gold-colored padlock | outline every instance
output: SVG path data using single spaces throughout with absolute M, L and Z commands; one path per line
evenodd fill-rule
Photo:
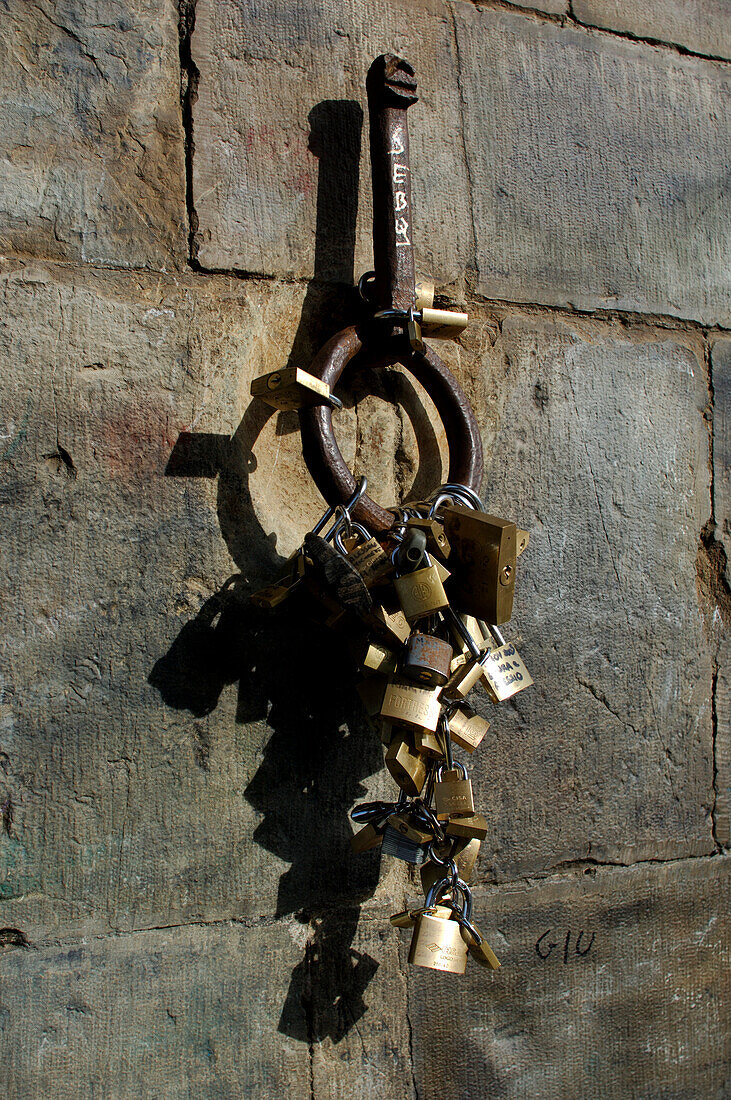
M 302 408 L 327 402 L 331 394 L 330 385 L 299 368 L 286 368 L 258 377 L 251 382 L 250 391 L 251 395 L 260 398 L 276 409 L 286 411 Z
M 424 308 L 430 308 L 433 306 L 435 291 L 435 284 L 433 280 L 428 277 L 422 276 L 418 276 L 415 285 L 415 309 L 418 311 Z
M 484 658 L 470 658 L 456 669 L 442 690 L 443 696 L 448 699 L 464 700 L 470 692 L 484 677 L 484 667 L 482 662 Z
M 411 623 L 442 610 L 449 604 L 441 578 L 434 563 L 396 578 L 394 585 L 406 620 Z
M 468 840 L 453 838 L 450 848 L 450 854 L 446 857 L 452 859 L 456 865 L 459 878 L 465 883 L 470 883 L 476 866 L 482 841 L 474 838 Z M 430 860 L 422 865 L 420 869 L 420 876 L 423 889 L 426 894 L 444 875 L 444 866 L 435 863 Z
M 421 310 L 421 325 L 424 336 L 434 339 L 456 339 L 464 330 L 467 326 L 469 318 L 466 313 L 442 310 L 426 307 Z
M 461 707 L 452 712 L 448 721 L 450 738 L 465 751 L 472 753 L 481 743 L 490 726 L 488 721 L 467 707 Z
M 468 953 L 468 946 L 461 933 L 460 925 L 457 921 L 441 915 L 433 908 L 424 911 L 418 918 L 413 931 L 408 959 L 410 963 L 430 969 L 461 974 L 465 972 Z
M 365 672 L 377 673 L 389 675 L 396 671 L 397 663 L 396 654 L 390 649 L 378 642 L 371 640 L 368 645 L 365 654 L 360 662 Z
M 453 574 L 449 583 L 451 605 L 456 609 L 493 624 L 505 623 L 511 618 L 515 585 L 517 529 L 515 523 L 458 505 L 449 505 L 442 509 L 444 528 L 451 545 L 449 564 Z
M 372 823 L 368 823 L 361 829 L 351 836 L 350 842 L 352 850 L 356 853 L 360 853 L 374 849 L 382 844 L 383 834 Z
M 456 630 L 453 619 L 449 618 L 448 623 L 455 648 L 455 654 L 451 663 L 451 673 L 455 671 L 470 660 L 472 655 L 470 649 L 461 634 Z M 492 639 L 486 636 L 477 619 L 473 616 L 463 614 L 459 616 L 461 621 L 480 651 L 483 652 L 492 647 Z
M 399 680 L 391 680 L 386 687 L 380 711 L 381 716 L 397 723 L 418 729 L 436 730 L 439 722 L 441 707 L 439 700 L 439 689 L 427 689 Z
M 438 766 L 434 788 L 434 795 L 436 815 L 439 820 L 446 820 L 455 815 L 474 815 L 474 803 L 471 782 L 463 765 L 456 762 L 452 768 L 442 765 Z
M 483 815 L 477 814 L 456 816 L 448 820 L 445 830 L 447 836 L 468 839 L 484 840 L 487 832 L 487 823 Z
M 408 319 L 406 327 L 406 332 L 412 351 L 423 353 L 426 349 L 423 341 L 421 324 L 417 319 L 413 312 L 411 312 Z
M 492 649 L 484 665 L 484 677 L 490 692 L 495 701 L 503 701 L 512 697 L 520 691 L 532 685 L 533 680 L 514 645 L 509 643 L 502 646 Z
M 405 730 L 396 731 L 385 754 L 385 763 L 389 772 L 400 788 L 410 796 L 415 797 L 419 795 L 425 783 L 427 774 L 426 758 L 416 750 L 412 740 Z
M 473 923 L 471 927 L 476 935 L 468 928 L 462 927 L 461 931 L 468 948 L 469 955 L 477 961 L 480 965 L 493 970 L 499 969 L 501 964 L 485 940 L 483 935 Z
M 414 732 L 415 748 L 422 753 L 435 758 L 444 758 L 446 755 L 446 748 L 442 737 L 439 731 L 432 731 L 425 729 L 416 729 Z
M 372 612 L 365 619 L 366 624 L 372 626 L 374 630 L 391 642 L 395 642 L 401 644 L 405 642 L 411 633 L 411 627 L 401 609 L 392 609 L 381 603 L 376 603 Z
M 390 922 L 393 927 L 409 929 L 414 927 L 418 919 L 424 911 L 423 907 L 419 909 L 406 910 L 393 915 L 389 918 Z M 434 913 L 447 919 L 451 916 L 451 910 L 445 906 L 433 906 Z
M 386 554 L 378 540 L 372 537 L 367 540 L 356 545 L 348 554 L 348 560 L 353 564 L 360 574 L 369 589 L 385 579 L 394 569 L 390 556 Z
M 403 837 L 422 845 L 429 843 L 433 837 L 431 831 L 413 815 L 406 812 L 397 812 L 387 819 L 388 824 Z
M 356 684 L 356 690 L 367 714 L 372 718 L 380 714 L 386 689 L 389 682 L 386 677 L 379 675 L 371 675 Z
M 426 548 L 428 553 L 446 561 L 450 551 L 450 544 L 442 524 L 432 518 L 409 518 L 406 522 L 406 527 L 420 529 L 424 531 L 427 537 L 427 544 Z

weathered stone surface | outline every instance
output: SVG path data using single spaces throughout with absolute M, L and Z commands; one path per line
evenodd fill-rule
M 411 1098 L 413 1094 L 409 1024 L 407 1009 L 406 976 L 399 957 L 399 937 L 388 923 L 388 912 L 381 912 L 371 920 L 361 919 L 351 947 L 347 947 L 351 935 L 348 912 L 332 920 L 330 939 L 316 936 L 310 956 L 312 997 L 311 1016 L 313 1047 L 312 1083 L 314 1096 L 321 1100 L 337 1100 L 352 1096 L 372 1100 Z M 336 947 L 339 928 L 346 933 L 346 949 L 344 953 Z
M 103 0 L 82 4 L 67 0 L 5 0 L 0 48 L 0 94 L 3 104 L 3 125 L 0 137 L 0 250 L 122 267 L 146 267 L 173 270 L 185 263 L 187 240 L 176 3 L 171 0 Z
M 682 46 L 694 52 L 713 57 L 731 58 L 731 10 L 726 0 L 644 0 L 639 4 L 626 0 L 573 0 L 572 13 L 576 19 L 587 24 Z
M 701 530 L 710 515 L 708 444 L 703 414 L 708 400 L 701 341 L 640 329 L 629 338 L 623 329 L 508 315 L 496 345 L 483 354 L 484 416 L 487 463 L 484 495 L 490 512 L 513 518 L 532 535 L 519 566 L 514 620 L 504 630 L 517 644 L 536 683 L 505 706 L 480 705 L 493 724 L 473 760 L 473 786 L 491 826 L 481 857 L 482 873 L 506 877 L 580 858 L 623 862 L 712 851 L 712 644 L 704 634 L 694 571 Z
M 728 861 L 720 858 L 648 868 L 602 870 L 540 885 L 519 885 L 476 896 L 476 919 L 503 964 L 496 974 L 470 962 L 464 978 L 413 968 L 408 973 L 416 1092 L 426 1100 L 456 1100 L 468 1097 L 559 1098 L 598 1096 L 612 1100 L 629 1096 L 691 1098 L 725 1096 L 727 1018 L 724 987 L 729 947 L 725 916 L 728 906 Z
M 225 1100 L 237 1095 L 268 1100 L 273 1097 L 310 1098 L 308 1048 L 280 1031 L 280 1014 L 290 972 L 304 949 L 304 929 L 293 921 L 252 926 L 231 925 L 164 929 L 32 949 L 14 949 L 0 955 L 0 1071 L 5 1095 L 19 1100 L 46 1095 L 61 1100 L 100 1096 L 111 1099 L 184 1100 L 193 1096 Z
M 323 278 L 347 282 L 357 273 L 372 267 L 370 177 L 364 80 L 373 58 L 384 52 L 397 52 L 415 65 L 421 101 L 409 111 L 415 235 L 419 268 L 446 280 L 462 274 L 471 245 L 467 176 L 463 158 L 457 71 L 450 14 L 441 0 L 417 0 L 409 5 L 408 17 L 398 0 L 378 0 L 365 6 L 357 0 L 310 0 L 285 9 L 275 0 L 199 0 L 191 51 L 201 75 L 195 108 L 194 200 L 199 221 L 199 260 L 205 267 Z
M 291 414 L 275 415 L 247 395 L 251 377 L 286 363 L 302 303 L 302 287 L 246 287 L 238 280 L 195 278 L 171 280 L 6 264 L 0 350 L 2 361 L 2 500 L 15 517 L 5 536 L 2 559 L 3 675 L 0 793 L 5 829 L 0 830 L 0 924 L 21 927 L 33 938 L 40 929 L 83 921 L 88 929 L 124 928 L 295 911 L 372 895 L 378 879 L 378 858 L 350 855 L 348 810 L 368 790 L 387 792 L 381 747 L 366 724 L 346 667 L 341 670 L 343 646 L 291 615 L 271 616 L 247 606 L 245 594 L 274 577 L 283 560 L 323 508 L 303 465 Z M 344 413 L 355 448 L 356 412 Z
M 728 74 L 723 66 L 665 51 L 458 2 L 455 6 L 467 153 L 470 174 L 480 291 L 489 297 L 588 308 L 605 307 L 653 312 L 729 323 L 728 235 L 731 195 L 724 182 L 729 141 Z
M 731 586 L 731 338 L 723 337 L 713 341 L 711 352 L 714 399 L 713 445 L 714 455 L 714 481 L 716 536 L 723 544 L 727 559 L 726 580 Z
M 511 0 L 515 6 L 546 13 L 562 15 L 568 12 L 569 8 L 568 0 Z
M 716 705 L 717 727 L 715 745 L 716 783 L 716 835 L 719 842 L 727 847 L 731 842 L 731 598 L 729 594 L 731 583 L 731 338 L 718 338 L 712 344 L 711 357 L 714 403 L 713 438 L 715 518 L 715 538 L 720 541 L 725 556 L 709 564 L 718 571 L 718 590 L 710 592 L 711 633 L 718 638 Z

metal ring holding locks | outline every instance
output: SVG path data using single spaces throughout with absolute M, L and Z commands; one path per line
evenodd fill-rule
M 379 333 L 372 324 L 345 328 L 324 345 L 309 368 L 310 373 L 328 384 L 332 391 L 345 368 L 357 358 L 360 365 L 380 369 L 399 363 L 422 385 L 433 402 L 444 425 L 449 451 L 449 483 L 465 485 L 475 493 L 480 489 L 483 471 L 483 454 L 479 427 L 466 395 L 452 373 L 428 344 L 422 354 L 405 347 L 402 333 Z M 326 500 L 334 504 L 342 503 L 352 495 L 356 482 L 341 453 L 334 435 L 331 408 L 324 404 L 299 410 L 304 458 L 312 476 Z M 352 509 L 353 517 L 375 533 L 387 531 L 393 526 L 393 515 L 365 494 Z

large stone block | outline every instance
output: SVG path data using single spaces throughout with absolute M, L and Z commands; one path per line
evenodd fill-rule
M 620 327 L 546 321 L 515 314 L 503 319 L 500 338 L 471 372 L 483 376 L 487 465 L 484 495 L 489 511 L 512 518 L 531 532 L 531 542 L 518 567 L 516 614 L 504 632 L 516 642 L 536 682 L 507 705 L 480 704 L 493 726 L 473 759 L 475 792 L 491 824 L 482 859 L 483 873 L 507 877 L 581 858 L 620 862 L 704 853 L 713 850 L 710 815 L 713 798 L 712 705 L 712 644 L 704 633 L 694 570 L 701 530 L 710 515 L 710 481 L 705 413 L 708 397 L 701 340 L 639 329 L 629 336 Z
M 709 56 L 731 58 L 731 10 L 726 0 L 644 0 L 639 4 L 634 4 L 629 0 L 572 0 L 572 13 L 576 19 L 586 24 L 678 45 L 694 52 Z
M 281 1002 L 291 970 L 304 949 L 304 929 L 293 921 L 245 926 L 171 928 L 31 949 L 15 948 L 0 955 L 0 1072 L 5 1097 L 22 1100 L 43 1095 L 65 1100 L 103 1095 L 108 1100 L 185 1100 L 192 1096 L 221 1100 L 240 1095 L 259 1100 L 288 1096 L 298 1100 L 310 1097 L 308 1044 L 294 1041 L 280 1027 Z
M 175 269 L 185 263 L 187 244 L 177 5 L 171 0 L 96 0 L 92 3 L 9 0 L 3 6 L 3 33 L 0 45 L 0 91 L 3 103 L 3 127 L 0 136 L 0 250 L 113 266 Z
M 595 1096 L 615 1100 L 629 1096 L 701 1098 L 725 1095 L 727 1064 L 728 937 L 724 919 L 728 904 L 728 860 L 717 858 L 660 867 L 604 870 L 537 885 L 518 885 L 476 895 L 476 918 L 503 964 L 497 973 L 470 962 L 464 978 L 413 968 L 409 973 L 409 1001 L 417 1094 L 425 1100 L 462 1100 L 467 1097 L 544 1098 L 551 1100 Z
M 731 195 L 725 183 L 729 140 L 729 76 L 724 66 L 644 46 L 459 2 L 455 6 L 467 158 L 469 164 L 480 291 L 488 297 L 592 309 L 597 307 L 656 312 L 726 324 L 729 318 L 728 237 Z
M 462 274 L 471 247 L 472 233 L 468 204 L 468 180 L 463 158 L 457 69 L 450 15 L 442 0 L 417 0 L 409 5 L 408 17 L 398 0 L 381 0 L 365 5 L 354 0 L 311 0 L 284 8 L 275 0 L 199 0 L 191 51 L 201 74 L 195 109 L 194 200 L 199 221 L 199 261 L 206 267 L 349 281 L 357 274 L 371 267 L 371 193 L 364 78 L 373 59 L 383 52 L 397 52 L 415 65 L 421 99 L 409 112 L 416 249 L 420 269 L 446 280 Z

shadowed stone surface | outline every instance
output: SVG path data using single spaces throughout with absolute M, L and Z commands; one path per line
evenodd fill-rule
M 729 144 L 729 76 L 724 66 L 493 10 L 455 4 L 465 119 L 465 144 L 470 173 L 480 292 L 490 297 L 551 304 L 647 311 L 729 324 L 727 224 L 731 213 L 726 154 Z
M 628 1097 L 706 1098 L 724 1096 L 727 1067 L 723 972 L 728 963 L 728 862 L 717 859 L 658 867 L 605 870 L 532 886 L 518 885 L 476 895 L 476 920 L 503 965 L 496 974 L 469 961 L 464 978 L 414 968 L 409 969 L 409 1009 L 412 1021 L 416 1088 L 423 1100 L 457 1100 L 484 1096 L 513 1098 Z M 458 1035 L 460 1056 L 451 1054 Z
M 173 270 L 184 263 L 187 241 L 176 4 L 171 0 L 100 0 L 81 4 L 72 0 L 6 0 L 2 5 L 3 36 L 0 45 L 0 94 L 3 104 L 3 127 L 0 136 L 0 250 L 120 267 L 146 267 Z
M 612 30 L 679 45 L 695 52 L 715 57 L 731 58 L 731 8 L 726 0 L 644 0 L 640 3 L 634 3 L 630 0 L 572 0 L 572 14 L 581 22 Z
M 717 597 L 712 602 L 713 635 L 717 640 L 717 658 L 718 670 L 716 708 L 717 730 L 715 746 L 717 800 L 716 805 L 716 834 L 720 843 L 727 846 L 731 843 L 731 645 L 729 639 L 729 623 L 731 619 L 731 566 L 729 562 L 731 558 L 731 339 L 725 337 L 714 340 L 711 349 L 711 359 L 714 397 L 713 446 L 714 458 L 715 536 L 721 543 L 725 557 L 725 589 L 712 594 Z
M 0 1074 L 13 1099 L 46 1095 L 62 1100 L 100 1095 L 109 1100 L 159 1100 L 186 1100 L 194 1096 L 215 1100 L 244 1096 L 265 1100 L 277 1096 L 304 1100 L 310 1096 L 308 1047 L 277 1032 L 277 1022 L 290 970 L 304 949 L 304 929 L 295 922 L 250 926 L 171 928 L 34 949 L 14 949 L 0 956 L 0 1023 L 4 1040 L 0 1052 Z
M 370 174 L 364 80 L 373 58 L 384 52 L 398 52 L 416 67 L 420 102 L 409 111 L 415 237 L 418 269 L 448 280 L 462 274 L 472 240 L 460 122 L 460 107 L 449 9 L 439 0 L 413 0 L 407 15 L 398 0 L 381 0 L 365 5 L 355 0 L 310 0 L 285 8 L 275 0 L 199 0 L 191 51 L 202 76 L 195 108 L 194 200 L 199 221 L 199 260 L 205 267 L 323 278 L 347 282 L 353 278 L 353 243 L 356 276 L 372 266 Z M 350 207 L 358 211 L 358 229 L 343 221 Z M 318 171 L 320 175 L 319 244 L 314 239 L 318 200 Z

